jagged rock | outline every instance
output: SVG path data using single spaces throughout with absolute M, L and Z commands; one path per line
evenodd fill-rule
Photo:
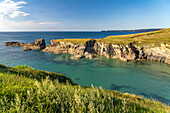
M 5 44 L 6 46 L 19 47 L 23 47 L 24 48 L 23 51 L 37 50 L 45 49 L 46 45 L 45 40 L 43 39 L 36 39 L 38 40 L 34 40 L 36 41 L 31 43 L 26 44 L 18 42 L 6 42 Z
M 58 54 L 66 54 L 79 55 L 83 55 L 84 53 L 85 45 L 79 44 L 74 44 L 70 42 L 60 42 L 53 40 L 52 40 L 50 45 L 49 45 L 42 51 L 49 52 L 50 52 Z
M 24 47 L 24 49 L 29 48 L 32 50 L 38 50 L 45 49 L 46 45 L 45 40 L 43 39 L 36 39 L 38 40 L 34 40 L 36 41 L 31 43 L 26 44 L 22 47 Z
M 5 45 L 7 46 L 16 47 L 20 47 L 24 45 L 24 43 L 16 42 L 6 42 Z
M 95 49 L 94 46 L 96 42 L 96 40 L 90 40 L 86 42 L 84 53 L 86 52 L 91 53 L 95 53 Z
M 34 49 L 45 49 L 42 51 L 49 52 L 50 52 L 58 54 L 71 54 L 75 56 L 71 57 L 73 59 L 80 59 L 85 57 L 86 58 L 92 59 L 96 58 L 96 55 L 102 55 L 107 57 L 108 58 L 120 59 L 121 60 L 127 62 L 125 61 L 136 60 L 144 60 L 142 59 L 152 60 L 165 63 L 170 64 L 170 52 L 169 45 L 165 44 L 162 44 L 161 47 L 150 48 L 146 47 L 143 48 L 139 47 L 136 46 L 135 43 L 130 43 L 127 45 L 122 45 L 106 44 L 102 42 L 98 42 L 95 40 L 90 40 L 85 43 L 87 44 L 74 44 L 70 42 L 63 42 L 56 40 L 51 40 L 51 44 L 46 47 L 44 39 L 39 39 L 34 42 L 27 44 L 16 42 L 8 42 L 4 44 L 8 46 L 24 47 L 23 51 L 28 51 Z
M 165 63 L 170 64 L 170 49 L 166 48 L 158 47 L 154 47 L 156 48 L 148 48 L 143 51 L 143 54 L 145 55 L 143 55 L 145 59 L 152 60 Z
M 46 48 L 46 44 L 44 39 L 38 39 L 35 41 L 35 45 L 39 46 L 41 50 L 42 49 L 45 49 Z

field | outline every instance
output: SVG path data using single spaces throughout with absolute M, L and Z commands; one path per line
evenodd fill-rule
M 105 90 L 101 88 L 91 87 L 86 87 L 78 85 L 74 83 L 68 78 L 63 75 L 55 73 L 37 70 L 34 69 L 28 66 L 17 66 L 13 68 L 2 65 L 0 65 L 0 112 L 12 112 L 17 113 L 33 112 L 37 113 L 38 112 L 57 112 L 61 113 L 68 112 L 109 112 L 123 113 L 125 112 L 129 113 L 142 112 L 157 112 L 159 113 L 170 112 L 170 107 L 166 105 L 156 101 L 152 101 L 148 99 L 131 94 L 126 93 L 124 94 L 119 93 L 116 91 Z
M 108 44 L 110 43 L 120 45 L 125 45 L 130 43 L 132 42 L 137 44 L 135 45 L 143 46 L 147 46 L 156 47 L 161 45 L 161 43 L 170 45 L 170 28 L 166 29 L 164 29 L 156 31 L 143 33 L 133 34 L 126 35 L 110 36 L 107 37 L 102 39 L 96 39 L 96 41 L 101 42 Z M 74 43 L 85 44 L 85 42 L 90 40 L 92 39 L 58 39 L 60 40 L 55 40 L 58 41 L 70 42 Z

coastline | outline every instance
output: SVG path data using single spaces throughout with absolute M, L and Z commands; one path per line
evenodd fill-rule
M 154 56 L 154 52 L 160 51 L 169 50 L 168 45 L 164 44 L 160 44 L 161 47 L 148 47 L 146 46 L 143 48 L 135 43 L 134 42 L 125 44 L 122 44 L 106 43 L 98 41 L 104 39 L 95 39 L 97 40 L 91 39 L 79 39 L 73 40 L 75 39 L 69 39 L 69 42 L 67 39 L 59 40 L 51 40 L 51 44 L 47 46 L 46 45 L 45 40 L 41 39 L 39 39 L 35 41 L 36 42 L 26 44 L 18 42 L 9 42 L 5 44 L 8 46 L 17 47 L 21 47 L 25 48 L 22 50 L 26 51 L 35 50 L 40 50 L 53 53 L 59 54 L 63 54 L 68 53 L 73 55 L 72 59 L 79 59 L 84 58 L 95 59 L 96 55 L 100 55 L 105 56 L 108 58 L 113 58 L 120 59 L 123 61 L 144 60 L 139 58 L 138 58 L 140 54 L 141 51 L 145 51 L 145 53 L 146 53 L 148 49 L 148 54 L 152 54 L 152 56 Z M 105 94 L 114 94 L 114 98 L 111 98 L 114 100 L 115 97 L 119 99 L 121 98 L 125 99 L 126 102 L 131 105 L 131 104 L 140 105 L 139 109 L 144 109 L 146 108 L 142 106 L 150 106 L 150 105 L 158 112 L 161 108 L 165 109 L 164 107 L 166 106 L 169 111 L 169 105 L 165 105 L 163 108 L 163 104 L 159 102 L 152 101 L 148 99 L 131 94 L 127 93 L 124 94 L 116 92 L 117 91 L 104 90 Z M 92 91 L 93 89 L 94 88 L 85 87 L 85 89 L 84 90 L 84 86 L 69 86 L 65 85 L 61 87 L 68 87 L 71 89 L 75 89 L 72 87 L 79 87 L 84 91 L 88 90 Z M 147 109 L 152 111 L 152 107 Z M 98 92 L 101 89 L 97 89 Z M 136 34 L 134 35 L 138 35 L 140 34 Z M 159 61 L 163 62 L 163 60 Z M 143 56 L 144 58 L 144 55 L 140 55 Z M 166 53 L 165 56 L 166 58 Z
M 57 54 L 69 54 L 73 55 L 72 59 L 77 60 L 83 58 L 95 59 L 96 55 L 100 55 L 104 56 L 108 58 L 119 59 L 125 62 L 135 60 L 149 60 L 170 64 L 170 35 L 170 29 L 163 29 L 157 31 L 142 33 L 126 35 L 110 36 L 107 37 L 102 39 L 62 39 L 54 40 L 56 39 L 51 40 L 51 41 L 50 45 L 46 46 L 45 41 L 44 39 L 38 39 L 34 42 L 26 44 L 18 42 L 7 42 L 4 44 L 8 46 L 19 47 L 23 47 L 24 49 L 23 48 L 24 51 L 35 50 L 42 50 L 45 52 L 49 52 Z

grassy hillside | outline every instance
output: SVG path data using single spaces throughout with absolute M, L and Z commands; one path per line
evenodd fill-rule
M 107 37 L 102 39 L 96 39 L 96 41 L 107 43 L 110 43 L 123 45 L 130 44 L 128 43 L 134 42 L 138 45 L 143 46 L 160 46 L 161 43 L 169 44 L 170 46 L 170 28 L 166 29 L 164 29 L 156 31 L 143 33 L 133 34 L 126 35 L 110 36 Z M 62 41 L 76 43 L 80 43 L 84 44 L 87 41 L 92 39 L 61 39 L 59 40 L 55 40 L 58 41 Z
M 127 93 L 125 94 L 121 94 L 116 91 L 104 90 L 101 87 L 100 89 L 93 87 L 84 87 L 77 85 L 71 85 L 74 84 L 71 80 L 64 76 L 59 74 L 48 72 L 43 71 L 39 71 L 27 66 L 18 66 L 14 68 L 3 66 L 5 65 L 0 65 L 0 112 L 19 112 L 17 113 L 26 112 L 118 112 L 120 113 L 127 112 L 131 113 L 136 112 L 159 112 L 157 113 L 164 112 L 170 112 L 170 107 L 163 104 L 159 102 L 151 101 L 142 97 L 137 97 L 136 95 L 132 95 Z M 44 77 L 50 75 L 46 78 Z
M 71 79 L 61 74 L 50 72 L 45 71 L 41 70 L 36 70 L 33 68 L 26 65 L 24 66 L 17 66 L 13 68 L 0 64 L 0 73 L 8 74 L 11 75 L 11 74 L 14 75 L 12 74 L 16 75 L 16 74 L 20 76 L 20 75 L 31 79 L 35 79 L 39 81 L 43 80 L 41 79 L 46 79 L 47 76 L 49 76 L 49 79 L 53 81 L 54 80 L 58 79 L 60 83 L 66 83 L 66 81 L 67 81 L 72 84 L 74 85 L 76 83 L 73 83 Z

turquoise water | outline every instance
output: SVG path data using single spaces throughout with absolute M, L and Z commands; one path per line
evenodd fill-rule
M 44 52 L 40 51 L 31 51 L 27 52 L 22 50 L 22 48 L 18 47 L 10 47 L 4 46 L 4 43 L 8 41 L 16 41 L 23 42 L 27 43 L 32 42 L 36 39 L 41 38 L 45 38 L 48 45 L 51 39 L 64 38 L 102 38 L 111 35 L 117 35 L 113 32 L 108 33 L 106 32 L 100 33 L 102 32 L 48 32 L 44 33 L 30 32 L 25 33 L 0 33 L 0 63 L 10 66 L 22 65 L 26 64 L 37 69 L 55 72 L 61 73 L 72 79 L 76 83 L 86 86 L 91 86 L 91 84 L 98 87 L 100 86 L 104 89 L 116 90 L 123 93 L 127 92 L 132 93 L 138 95 L 142 95 L 148 98 L 152 99 L 156 99 L 167 104 L 170 104 L 170 65 L 155 62 L 147 61 L 149 62 L 143 61 L 123 62 L 119 60 L 110 59 L 100 56 L 99 55 L 97 60 L 83 59 L 75 61 L 70 59 L 70 55 L 63 54 L 59 55 Z M 116 34 L 121 34 L 120 32 Z

